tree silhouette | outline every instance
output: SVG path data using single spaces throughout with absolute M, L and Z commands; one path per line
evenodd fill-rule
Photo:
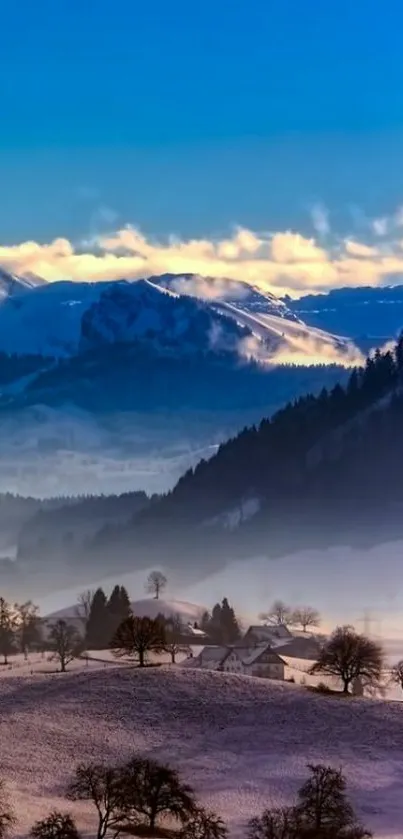
M 15 604 L 14 608 L 15 616 L 15 622 L 17 629 L 17 636 L 21 650 L 27 660 L 29 648 L 41 646 L 42 636 L 38 607 L 31 602 L 33 601 L 28 601 L 22 604 Z
M 249 821 L 247 832 L 247 839 L 303 839 L 303 835 L 300 829 L 300 821 L 295 807 L 280 808 L 269 810 L 265 810 L 260 817 L 255 817 Z
M 49 816 L 35 823 L 31 829 L 30 834 L 31 839 L 80 839 L 80 834 L 74 821 L 71 815 L 67 813 L 62 813 L 58 811 L 52 811 Z
M 49 642 L 52 653 L 51 659 L 59 661 L 60 669 L 64 674 L 69 663 L 82 654 L 83 650 L 83 641 L 77 629 L 63 620 L 60 619 L 50 626 L 49 637 Z
M 346 795 L 346 782 L 341 770 L 336 770 L 331 767 L 320 764 L 314 765 L 308 764 L 311 775 L 299 791 L 296 811 L 300 820 L 302 837 L 330 837 L 330 839 L 362 839 L 371 835 L 357 823 L 355 813 Z
M 138 660 L 139 666 L 144 668 L 148 653 L 152 652 L 156 654 L 160 654 L 164 651 L 166 644 L 165 630 L 163 624 L 158 620 L 154 620 L 148 617 L 144 617 L 130 616 L 118 627 L 110 645 L 113 652 L 117 657 L 122 657 L 126 656 Z
M 109 831 L 113 831 L 116 837 L 119 833 L 119 827 L 122 821 L 122 793 L 120 779 L 120 770 L 116 768 L 94 763 L 81 764 L 76 768 L 75 775 L 68 787 L 66 797 L 73 801 L 90 801 L 96 809 L 98 821 L 97 832 L 97 839 L 103 839 Z
M 6 666 L 8 662 L 8 656 L 16 651 L 16 637 L 15 633 L 17 628 L 17 617 L 16 613 L 3 597 L 0 597 L 0 652 L 3 656 L 3 662 Z
M 122 797 L 124 803 L 125 823 L 137 825 L 139 817 L 144 819 L 151 835 L 156 827 L 159 817 L 168 815 L 180 821 L 184 821 L 195 813 L 196 803 L 193 788 L 182 782 L 177 771 L 167 765 L 162 765 L 151 759 L 134 758 L 122 768 L 120 781 Z
M 16 823 L 16 819 L 15 814 L 9 802 L 7 791 L 3 779 L 0 779 L 0 839 L 6 839 Z
M 267 810 L 259 817 L 252 819 L 248 826 L 248 839 L 365 839 L 372 836 L 357 821 L 354 811 L 346 795 L 346 783 L 342 772 L 331 767 L 319 764 L 307 766 L 311 775 L 299 790 L 297 803 L 293 806 L 280 809 Z
M 399 685 L 403 691 L 403 660 L 401 660 L 392 667 L 391 676 L 392 681 Z
M 305 632 L 309 626 L 317 627 L 320 623 L 320 613 L 315 609 L 306 605 L 305 607 L 300 607 L 294 610 L 292 614 L 291 621 L 292 624 L 298 626 L 299 624 L 304 632 Z
M 77 601 L 78 601 L 75 612 L 78 619 L 80 619 L 83 625 L 85 638 L 87 637 L 88 622 L 90 617 L 92 606 L 93 600 L 95 595 L 95 591 L 88 589 L 81 592 L 78 596 Z
M 183 627 L 180 615 L 174 615 L 173 617 L 169 618 L 164 621 L 165 633 L 165 649 L 170 655 L 172 664 L 175 664 L 177 654 L 188 654 L 190 650 L 189 645 L 183 642 Z
M 179 833 L 179 839 L 225 839 L 228 835 L 228 830 L 223 820 L 213 812 L 201 808 L 197 808 L 196 812 L 187 820 Z
M 107 598 L 102 588 L 98 588 L 93 595 L 86 624 L 86 645 L 87 649 L 103 649 L 107 647 L 110 641 L 111 636 L 109 628 L 107 605 Z
M 129 596 L 125 587 L 123 586 L 116 585 L 113 590 L 107 603 L 108 618 L 110 637 L 113 637 L 116 630 L 119 625 L 131 615 L 131 606 Z
M 163 573 L 159 571 L 152 571 L 149 575 L 146 582 L 146 591 L 154 596 L 154 599 L 159 599 L 161 593 L 166 589 L 167 583 L 167 579 Z
M 288 625 L 292 623 L 293 619 L 293 613 L 291 608 L 281 600 L 275 600 L 268 612 L 261 613 L 260 619 L 271 625 Z
M 353 627 L 343 626 L 336 629 L 321 650 L 317 661 L 309 671 L 313 674 L 320 672 L 339 677 L 343 683 L 343 692 L 348 695 L 350 686 L 354 679 L 359 679 L 371 687 L 379 684 L 382 676 L 383 666 L 383 651 L 381 646 L 364 635 L 356 633 Z

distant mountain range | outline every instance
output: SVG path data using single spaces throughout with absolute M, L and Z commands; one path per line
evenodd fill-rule
M 0 283 L 0 490 L 46 495 L 125 491 L 145 488 L 149 493 L 170 489 L 185 469 L 215 452 L 217 445 L 244 425 L 258 420 L 295 396 L 343 378 L 344 366 L 360 356 L 350 340 L 305 325 L 282 301 L 247 284 L 198 277 L 165 275 L 148 280 L 89 283 L 62 282 L 47 284 L 37 278 L 22 279 L 2 272 Z
M 368 361 L 362 373 L 349 375 L 344 365 L 362 358 L 356 346 L 384 344 L 400 332 L 403 289 L 351 289 L 285 302 L 250 285 L 223 279 L 168 275 L 133 282 L 69 283 L 45 284 L 37 278 L 24 279 L 0 273 L 0 490 L 53 498 L 49 501 L 5 498 L 0 505 L 0 552 L 18 561 L 2 565 L 0 579 L 51 588 L 92 572 L 109 573 L 112 565 L 124 569 L 163 562 L 192 574 L 253 551 L 279 554 L 300 544 L 327 544 L 333 539 L 378 539 L 396 531 L 400 517 L 400 480 L 402 381 L 401 343 L 395 355 L 379 353 Z M 112 496 L 104 498 L 65 500 L 61 496 L 82 494 Z
M 403 323 L 403 287 L 381 289 L 348 289 L 285 301 L 250 284 L 229 279 L 167 274 L 136 281 L 46 283 L 37 277 L 22 278 L 0 270 L 0 491 L 48 496 L 82 493 L 118 493 L 145 489 L 149 494 L 169 490 L 188 467 L 214 454 L 219 444 L 243 427 L 260 421 L 291 399 L 346 379 L 345 365 L 362 361 L 361 352 L 395 337 Z
M 284 301 L 287 309 L 310 326 L 347 336 L 366 351 L 398 336 L 403 327 L 403 285 L 378 288 L 368 287 L 334 289 L 325 294 L 303 296 L 297 301 L 287 297 Z

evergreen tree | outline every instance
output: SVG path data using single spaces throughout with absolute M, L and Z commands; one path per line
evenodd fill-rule
M 131 606 L 128 593 L 125 587 L 123 586 L 116 585 L 113 590 L 108 601 L 107 606 L 110 638 L 112 638 L 118 627 L 123 622 L 131 615 Z
M 110 633 L 108 620 L 109 616 L 107 605 L 107 598 L 102 588 L 98 588 L 95 593 L 92 601 L 86 629 L 86 645 L 87 649 L 103 649 L 108 646 L 110 639 Z
M 229 604 L 227 598 L 224 598 L 221 605 L 221 613 L 220 618 L 222 642 L 228 644 L 236 642 L 241 636 L 241 630 L 233 608 Z
M 210 617 L 208 613 L 204 614 L 201 621 L 201 627 L 208 635 L 211 640 L 217 644 L 231 644 L 238 640 L 241 636 L 241 630 L 233 608 L 229 604 L 228 599 L 224 598 L 221 603 L 215 604 Z
M 403 374 L 403 331 L 400 335 L 396 346 L 395 353 L 396 364 L 399 377 L 402 378 Z

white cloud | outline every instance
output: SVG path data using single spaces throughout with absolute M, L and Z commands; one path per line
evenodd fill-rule
M 389 227 L 389 219 L 386 217 L 381 217 L 373 220 L 372 225 L 373 231 L 377 237 L 384 237 L 388 233 Z
M 76 246 L 66 238 L 59 238 L 44 244 L 32 241 L 10 246 L 0 246 L 0 265 L 21 274 L 36 274 L 49 281 L 64 279 L 93 281 L 101 279 L 137 278 L 169 272 L 181 275 L 192 273 L 197 276 L 200 289 L 204 284 L 204 296 L 210 296 L 212 291 L 200 278 L 204 277 L 225 278 L 253 283 L 278 295 L 288 293 L 294 296 L 308 291 L 319 292 L 336 286 L 378 284 L 397 282 L 403 275 L 403 253 L 395 222 L 395 238 L 382 241 L 382 247 L 351 237 L 329 243 L 327 247 L 321 246 L 315 238 L 308 238 L 297 232 L 285 231 L 263 233 L 236 227 L 231 235 L 220 239 L 196 238 L 184 240 L 172 237 L 164 241 L 156 241 L 146 236 L 137 228 L 129 225 L 110 234 L 94 233 L 90 240 Z M 112 224 L 115 218 L 111 210 L 102 213 L 104 223 Z M 381 218 L 371 223 L 380 231 Z M 387 223 L 382 229 L 390 230 L 390 219 Z
M 330 232 L 329 213 L 326 207 L 321 204 L 315 204 L 311 210 L 311 216 L 314 229 L 319 236 L 327 236 Z
M 345 249 L 347 253 L 355 257 L 360 258 L 370 258 L 378 256 L 378 252 L 376 248 L 363 243 L 358 242 L 354 240 L 347 240 L 345 243 Z

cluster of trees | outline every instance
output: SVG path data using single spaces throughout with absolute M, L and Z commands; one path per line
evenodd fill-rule
M 96 839 L 104 839 L 108 833 L 116 838 L 122 833 L 153 837 L 161 834 L 161 823 L 167 817 L 177 825 L 176 836 L 180 839 L 226 839 L 229 830 L 219 815 L 204 808 L 198 803 L 194 789 L 183 780 L 176 769 L 151 759 L 136 755 L 124 764 L 110 765 L 92 763 L 79 765 L 66 790 L 66 799 L 73 801 L 86 801 L 94 807 L 97 821 Z M 342 772 L 321 764 L 308 765 L 309 777 L 299 790 L 297 804 L 286 808 L 266 810 L 248 823 L 247 839 L 364 839 L 372 836 L 358 821 L 346 792 L 346 782 Z M 54 811 L 45 818 L 35 823 L 30 832 L 31 839 L 79 839 L 80 835 L 73 817 L 67 812 Z M 0 839 L 5 839 L 17 820 L 8 802 L 3 784 L 0 819 Z
M 113 589 L 109 599 L 101 587 L 94 591 L 88 590 L 82 593 L 79 599 L 79 604 L 76 615 L 81 618 L 84 624 L 85 634 L 85 643 L 88 649 L 103 649 L 108 647 L 117 629 L 131 614 L 131 608 L 129 595 L 125 587 L 116 585 Z M 158 600 L 169 582 L 161 571 L 152 571 L 146 580 L 145 588 L 148 593 L 153 595 L 154 599 Z M 159 619 L 164 620 L 163 615 Z
M 0 653 L 3 657 L 3 663 L 7 664 L 10 655 L 22 652 L 26 658 L 30 650 L 41 649 L 42 637 L 38 608 L 30 601 L 20 604 L 10 604 L 2 597 L 0 597 Z
M 101 587 L 94 591 L 87 590 L 80 595 L 77 613 L 83 623 L 85 644 L 88 649 L 104 649 L 108 647 L 117 628 L 131 613 L 130 599 L 126 587 L 117 585 L 113 589 L 109 599 Z
M 203 614 L 200 624 L 200 627 L 207 635 L 210 640 L 216 644 L 230 644 L 235 642 L 240 639 L 242 630 L 241 625 L 237 617 L 233 608 L 229 603 L 227 598 L 224 598 L 221 603 L 217 603 L 213 608 L 210 615 L 209 611 Z
M 259 618 L 266 623 L 272 625 L 300 626 L 305 632 L 310 627 L 319 627 L 321 619 L 319 611 L 309 606 L 306 606 L 294 608 L 280 600 L 275 600 L 268 611 L 260 614 Z

